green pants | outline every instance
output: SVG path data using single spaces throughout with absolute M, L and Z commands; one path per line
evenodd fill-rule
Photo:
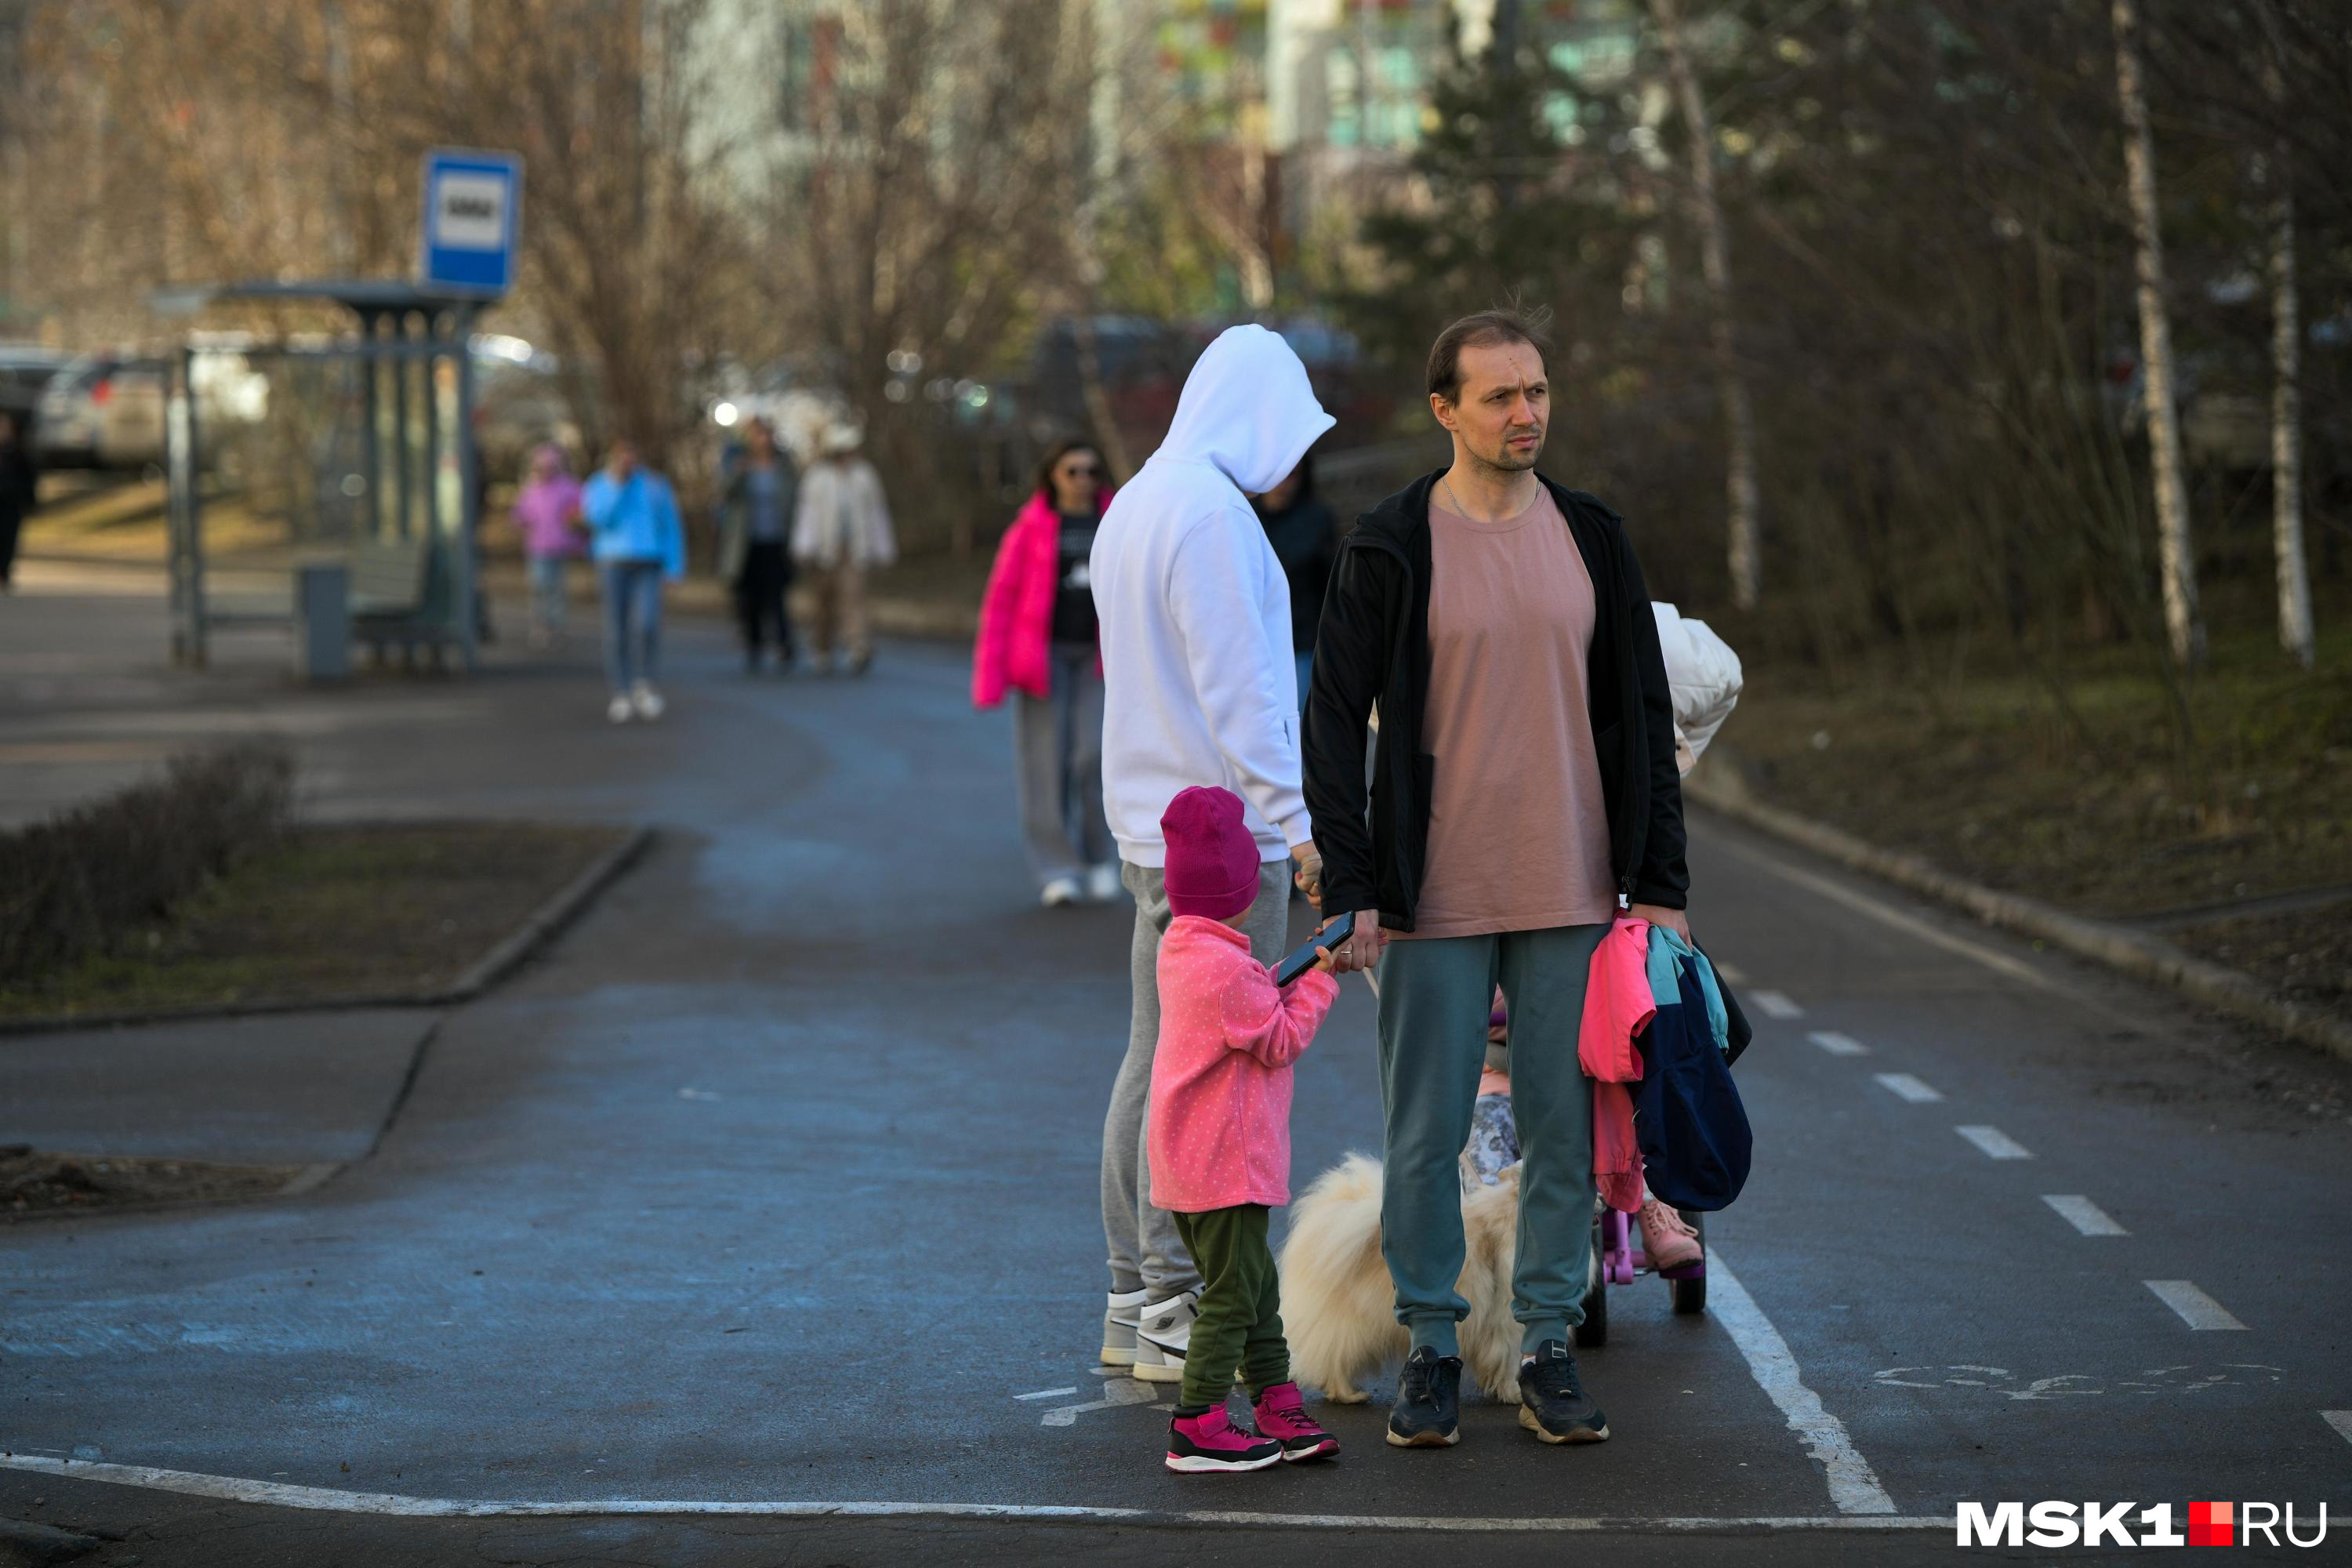
M 1528 1352 L 1548 1339 L 1564 1340 L 1582 1319 L 1594 1204 L 1591 1081 L 1582 1075 L 1577 1049 L 1591 959 L 1610 927 L 1595 924 L 1491 935 L 1391 941 L 1380 963 L 1379 1037 L 1385 1118 L 1382 1247 L 1396 1289 L 1396 1315 L 1415 1345 L 1458 1355 L 1456 1325 L 1470 1310 L 1456 1284 L 1465 1257 L 1457 1161 L 1471 1127 L 1494 989 L 1499 982 L 1509 1008 L 1511 1098 L 1523 1155 L 1514 1275 L 1514 1311 Z
M 1172 1218 L 1202 1279 L 1197 1318 L 1191 1330 L 1180 1397 L 1182 1409 L 1223 1406 L 1231 1390 L 1236 1370 L 1241 1372 L 1253 1399 L 1265 1388 L 1289 1380 L 1289 1356 L 1279 1313 L 1279 1290 L 1276 1264 L 1268 1245 L 1270 1210 L 1260 1204 L 1195 1213 L 1175 1213 Z

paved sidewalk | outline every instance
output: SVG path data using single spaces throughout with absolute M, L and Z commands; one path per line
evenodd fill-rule
M 0 1144 L 24 1142 L 47 1151 L 99 1155 L 133 1155 L 236 1163 L 323 1163 L 357 1160 L 373 1146 L 436 1017 L 427 1009 L 387 1009 L 230 1018 L 0 1037 Z

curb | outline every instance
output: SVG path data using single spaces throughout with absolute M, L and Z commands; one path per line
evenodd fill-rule
M 1834 826 L 1755 800 L 1735 774 L 1693 775 L 1684 781 L 1684 794 L 1693 803 L 1837 862 L 1958 909 L 1990 925 L 2016 931 L 2347 1059 L 2352 1059 L 2352 1026 L 2283 996 L 2242 973 L 2198 958 L 2169 942 L 2118 924 L 2073 915 L 2034 899 L 1990 889 L 1942 871 L 1917 856 L 1880 847 Z
M 601 889 L 625 869 L 653 839 L 653 828 L 637 824 L 562 889 L 542 901 L 517 928 L 446 988 L 430 991 L 345 994 L 310 998 L 260 999 L 180 1007 L 0 1019 L 0 1037 L 275 1015 L 454 1005 L 475 999 L 507 976 L 542 944 L 574 919 Z

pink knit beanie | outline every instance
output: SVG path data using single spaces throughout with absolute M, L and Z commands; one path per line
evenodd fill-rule
M 1172 913 L 1225 921 L 1246 910 L 1256 898 L 1262 853 L 1244 819 L 1244 805 L 1238 796 L 1223 788 L 1194 786 L 1178 793 L 1160 819 L 1166 847 L 1165 885 Z

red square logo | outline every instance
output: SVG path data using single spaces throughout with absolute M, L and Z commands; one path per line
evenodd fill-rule
M 2227 1546 L 2236 1544 L 2233 1529 L 2233 1503 L 2225 1501 L 2191 1501 L 2189 1506 L 2188 1543 L 2192 1546 Z

